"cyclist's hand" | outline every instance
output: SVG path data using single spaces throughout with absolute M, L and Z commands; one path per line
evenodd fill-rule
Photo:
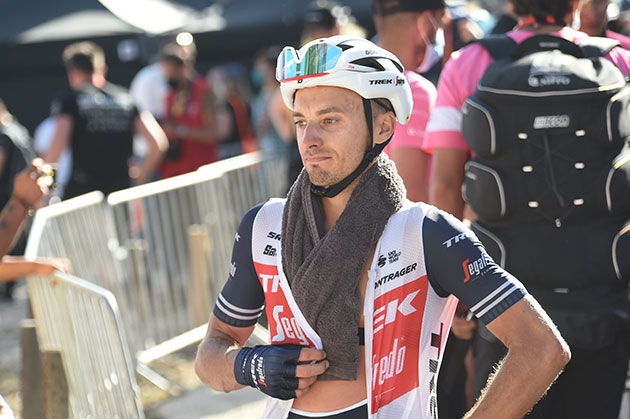
M 322 374 L 328 367 L 329 363 L 323 358 L 327 355 L 322 351 L 293 344 L 283 344 L 281 345 L 262 345 L 251 348 L 247 347 L 241 349 L 236 357 L 234 365 L 234 373 L 236 381 L 241 384 L 253 387 L 272 397 L 284 400 L 295 398 L 301 396 L 307 392 L 315 381 L 318 375 Z

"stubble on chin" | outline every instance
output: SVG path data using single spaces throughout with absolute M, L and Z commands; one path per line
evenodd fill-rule
M 314 168 L 309 171 L 307 169 L 311 183 L 316 186 L 324 187 L 328 187 L 336 183 L 337 183 L 336 178 L 331 173 L 320 168 Z

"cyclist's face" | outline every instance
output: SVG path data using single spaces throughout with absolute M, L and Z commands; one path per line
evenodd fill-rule
M 298 90 L 295 97 L 294 108 L 294 120 L 299 148 L 305 168 L 309 174 L 310 179 L 313 184 L 326 187 L 333 185 L 346 177 L 359 165 L 369 145 L 368 132 L 361 97 L 352 91 L 336 87 L 317 86 Z

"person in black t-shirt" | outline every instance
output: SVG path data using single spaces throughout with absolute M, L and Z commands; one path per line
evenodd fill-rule
M 30 136 L 27 130 L 21 125 L 17 121 L 7 110 L 2 100 L 0 100 L 0 208 L 4 206 L 8 202 L 12 192 L 14 179 L 17 174 L 26 167 L 28 163 L 35 157 L 31 147 Z
M 7 109 L 2 100 L 0 100 L 0 208 L 4 208 L 12 196 L 15 178 L 19 172 L 23 170 L 34 157 L 34 153 L 31 147 L 31 141 L 30 136 L 26 128 L 21 125 L 10 113 Z M 24 254 L 30 223 L 26 222 L 21 232 L 12 243 L 12 246 L 7 250 L 11 255 L 19 256 Z M 14 283 L 11 282 L 0 286 L 0 296 L 7 298 L 11 298 L 13 293 Z
M 52 114 L 55 118 L 56 128 L 51 145 L 44 159 L 49 162 L 56 162 L 63 150 L 69 146 L 73 153 L 73 169 L 64 193 L 64 199 L 70 198 L 95 190 L 99 190 L 106 194 L 129 187 L 132 182 L 138 184 L 147 181 L 160 162 L 168 144 L 166 136 L 154 117 L 148 112 L 139 113 L 131 97 L 125 89 L 106 82 L 105 77 L 106 68 L 104 54 L 101 48 L 90 42 L 82 42 L 68 46 L 64 51 L 63 58 L 72 91 L 53 103 Z M 147 143 L 148 153 L 137 173 L 130 173 L 129 168 L 134 133 L 141 134 Z

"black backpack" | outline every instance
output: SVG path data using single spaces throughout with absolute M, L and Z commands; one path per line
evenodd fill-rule
M 536 35 L 519 44 L 504 35 L 490 37 L 477 41 L 495 58 L 479 82 L 475 93 L 468 98 L 463 107 L 462 133 L 476 156 L 466 164 L 462 194 L 480 218 L 472 227 L 492 256 L 530 288 L 544 290 L 551 301 L 560 294 L 587 295 L 603 290 L 604 295 L 625 289 L 630 276 L 630 88 L 620 70 L 603 56 L 619 43 L 605 38 L 587 38 L 578 45 L 564 39 L 549 35 Z

